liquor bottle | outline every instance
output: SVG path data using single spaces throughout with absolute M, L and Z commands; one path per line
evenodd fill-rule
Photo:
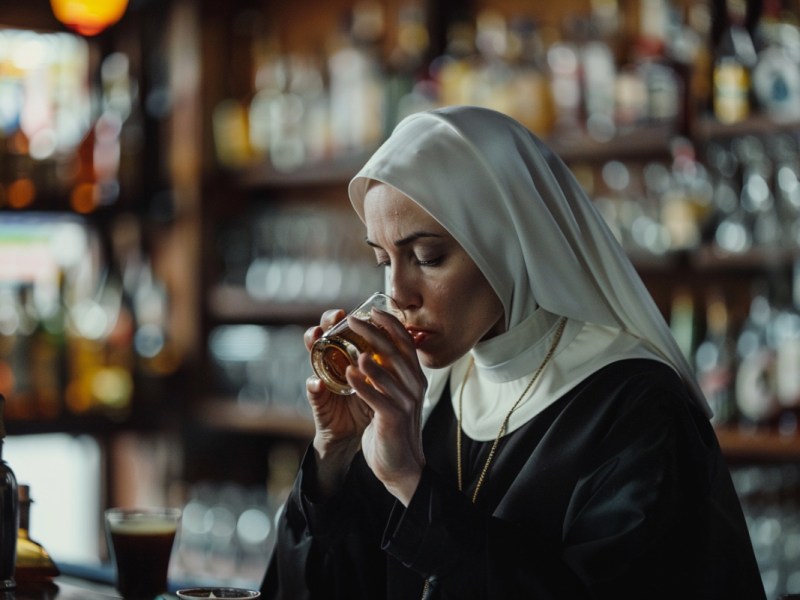
M 800 260 L 793 265 L 793 272 L 789 296 L 775 317 L 774 335 L 775 341 L 775 371 L 776 393 L 781 409 L 779 428 L 782 434 L 795 434 L 798 428 L 800 416 Z
M 60 571 L 42 545 L 31 538 L 29 533 L 30 529 L 30 506 L 32 502 L 30 495 L 30 489 L 28 485 L 19 485 L 19 525 L 17 543 L 17 554 L 15 578 L 19 582 L 39 582 L 48 581 L 59 575 Z
M 690 290 L 684 287 L 680 287 L 675 292 L 672 297 L 669 326 L 678 345 L 687 360 L 691 359 L 695 346 L 696 329 L 694 300 Z
M 2 458 L 2 442 L 5 437 L 5 427 L 2 415 L 5 401 L 4 397 L 0 394 L 0 591 L 14 589 L 16 585 L 14 577 L 19 519 L 19 508 L 17 482 L 14 472 Z
M 743 425 L 766 426 L 773 422 L 778 414 L 780 406 L 777 399 L 775 387 L 775 350 L 771 342 L 775 311 L 770 298 L 769 287 L 762 282 L 758 282 L 751 299 L 748 315 L 743 324 L 737 340 L 737 365 L 735 391 L 737 406 Z
M 708 295 L 706 306 L 706 334 L 695 353 L 695 365 L 698 382 L 713 412 L 712 423 L 719 425 L 731 424 L 735 416 L 735 406 L 732 392 L 734 365 L 734 355 L 733 340 L 730 333 L 728 308 L 724 299 L 719 291 L 713 290 Z
M 750 115 L 751 105 L 751 72 L 757 61 L 757 53 L 752 35 L 753 17 L 758 18 L 754 3 L 743 0 L 715 0 L 713 7 L 715 12 L 714 21 L 716 43 L 713 76 L 713 108 L 716 118 L 723 123 L 733 123 L 744 120 Z

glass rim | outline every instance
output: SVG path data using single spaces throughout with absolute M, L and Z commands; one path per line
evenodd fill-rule
M 250 598 L 259 598 L 261 594 L 260 591 L 244 588 L 209 586 L 198 587 L 179 589 L 176 592 L 179 598 L 186 594 L 188 598 L 208 598 L 211 596 L 188 596 L 188 594 L 205 593 L 214 593 L 214 596 L 222 599 L 229 598 L 233 600 L 237 598 L 245 599 Z M 239 595 L 235 596 L 217 596 L 216 592 L 227 594 L 233 593 Z
M 172 519 L 182 517 L 182 509 L 175 507 L 112 507 L 105 509 L 104 514 L 107 517 L 135 518 L 138 517 L 166 517 Z

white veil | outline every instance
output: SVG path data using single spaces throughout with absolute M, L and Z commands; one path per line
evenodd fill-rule
M 663 317 L 631 263 L 594 206 L 562 160 L 518 122 L 501 113 L 478 107 L 458 106 L 417 113 L 405 118 L 349 184 L 349 196 L 356 211 L 363 221 L 363 202 L 370 180 L 379 180 L 401 191 L 437 219 L 467 251 L 493 287 L 504 306 L 509 331 L 526 320 L 538 307 L 576 320 L 619 328 L 642 340 L 680 374 L 692 397 L 709 416 L 711 412 L 686 360 L 679 349 Z

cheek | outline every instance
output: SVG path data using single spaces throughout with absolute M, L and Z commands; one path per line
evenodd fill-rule
M 502 304 L 493 289 L 480 271 L 474 267 L 449 288 L 450 300 L 451 318 L 460 321 L 455 334 L 461 336 L 469 346 L 485 338 L 487 333 L 497 333 L 498 323 L 502 318 L 504 312 Z M 502 323 L 498 326 L 502 329 Z

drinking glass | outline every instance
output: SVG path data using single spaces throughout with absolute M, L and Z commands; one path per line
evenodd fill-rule
M 345 317 L 314 342 L 311 352 L 311 361 L 314 372 L 332 392 L 342 395 L 350 395 L 355 392 L 346 381 L 345 372 L 348 365 L 355 365 L 359 354 L 371 350 L 365 339 L 353 332 Z M 401 321 L 405 321 L 403 313 L 391 297 L 377 291 L 349 314 L 363 320 L 371 322 L 371 313 L 373 308 L 392 314 Z
M 125 599 L 138 600 L 152 600 L 167 591 L 167 575 L 174 541 L 181 515 L 180 508 L 112 508 L 105 511 L 106 527 L 117 572 L 116 588 Z
M 258 591 L 240 588 L 212 587 L 198 587 L 178 590 L 177 593 L 178 598 L 182 600 L 207 599 L 251 599 L 260 598 L 260 592 Z

